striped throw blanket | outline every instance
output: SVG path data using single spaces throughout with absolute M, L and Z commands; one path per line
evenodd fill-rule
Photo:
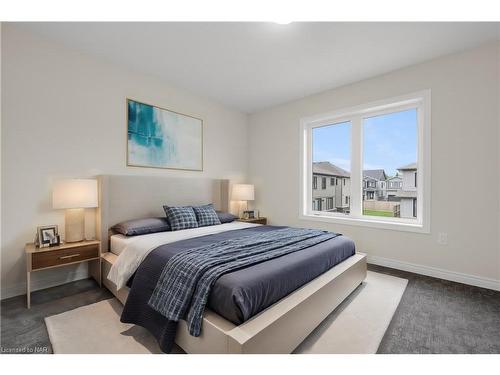
M 194 336 L 200 336 L 204 310 L 212 287 L 216 280 L 224 274 L 242 268 L 304 249 L 338 236 L 339 234 L 319 230 L 290 228 L 286 228 L 218 242 L 209 245 L 191 249 L 175 255 L 168 261 L 163 270 L 149 301 L 149 306 L 171 321 L 178 321 L 183 318 L 187 321 L 190 334 Z

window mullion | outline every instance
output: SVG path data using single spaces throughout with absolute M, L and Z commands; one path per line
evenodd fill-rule
M 354 116 L 351 121 L 352 130 L 351 143 L 351 208 L 351 215 L 356 216 L 362 216 L 362 141 L 362 121 L 361 116 Z

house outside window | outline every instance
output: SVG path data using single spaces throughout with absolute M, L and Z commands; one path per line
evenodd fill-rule
M 348 214 L 349 210 L 349 203 L 345 204 L 345 197 L 349 195 L 349 173 L 341 168 L 336 166 L 329 162 L 325 161 L 324 162 L 314 163 L 313 166 L 313 178 L 321 178 L 330 179 L 330 185 L 325 186 L 325 189 L 312 189 L 312 203 L 315 211 L 320 211 L 335 212 L 344 214 Z M 315 203 L 317 199 L 325 199 L 325 203 L 320 206 L 316 203 Z M 338 182 L 341 177 L 348 182 L 343 185 L 339 184 Z

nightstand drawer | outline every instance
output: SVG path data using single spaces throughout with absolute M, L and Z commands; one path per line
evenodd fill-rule
M 267 219 L 265 218 L 257 218 L 249 221 L 247 221 L 252 223 L 266 225 L 267 223 Z
M 91 245 L 89 246 L 84 246 L 73 248 L 50 251 L 46 251 L 38 253 L 32 253 L 32 268 L 33 270 L 66 264 L 99 257 L 99 245 Z
M 258 217 L 260 218 L 246 219 L 238 219 L 238 221 L 242 222 L 258 224 L 267 225 L 267 218 L 263 217 Z

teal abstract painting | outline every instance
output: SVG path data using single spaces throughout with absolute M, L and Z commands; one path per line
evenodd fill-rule
M 127 165 L 132 166 L 193 170 L 203 170 L 203 121 L 200 119 L 136 101 L 127 98 L 128 143 L 127 148 Z

